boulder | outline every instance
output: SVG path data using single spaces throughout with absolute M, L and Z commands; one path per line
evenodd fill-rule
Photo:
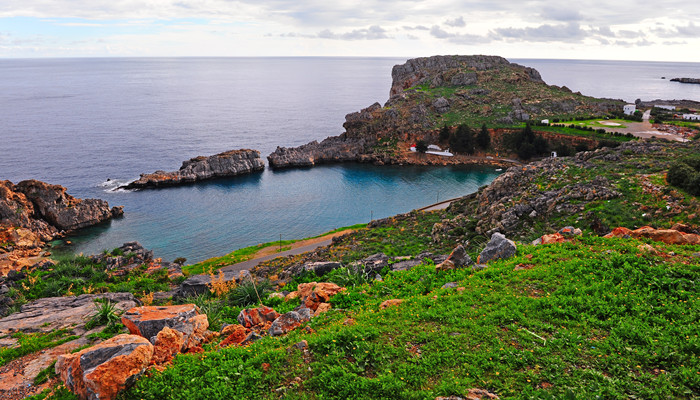
M 295 329 L 305 322 L 309 321 L 308 314 L 300 313 L 296 311 L 291 311 L 280 316 L 273 322 L 268 331 L 269 336 L 278 336 L 283 335 Z
M 314 313 L 314 318 L 322 313 L 329 311 L 332 309 L 332 305 L 329 303 L 320 303 Z
M 14 313 L 0 320 L 0 337 L 15 332 L 50 332 L 55 330 L 67 328 L 71 329 L 76 333 L 81 333 L 76 331 L 81 329 L 89 319 L 98 309 L 94 301 L 99 299 L 114 302 L 116 310 L 127 310 L 141 303 L 130 293 L 106 293 L 104 294 L 85 294 L 78 296 L 55 297 L 39 299 L 26 304 L 21 307 L 19 312 Z
M 389 307 L 397 306 L 403 303 L 405 301 L 402 299 L 391 299 L 385 301 L 381 303 L 379 307 L 381 309 L 385 309 Z
M 222 330 L 222 335 L 226 335 L 226 337 L 220 344 L 221 347 L 226 347 L 232 345 L 237 345 L 242 343 L 246 339 L 248 332 L 246 328 L 241 325 L 229 325 Z
M 462 245 L 458 245 L 451 253 L 446 260 L 436 266 L 436 270 L 449 270 L 473 264 L 472 260 Z
M 566 226 L 558 231 L 559 234 L 566 237 L 580 236 L 583 234 L 582 233 L 581 229 L 576 228 L 572 226 Z
M 508 239 L 502 234 L 497 232 L 492 235 L 491 239 L 484 250 L 478 255 L 477 263 L 482 264 L 486 264 L 490 261 L 500 259 L 510 258 L 516 254 L 516 246 L 514 242 Z
M 166 327 L 168 327 L 183 334 L 183 338 L 181 351 L 189 351 L 199 346 L 204 340 L 208 326 L 208 321 L 206 315 L 200 313 L 199 309 L 193 304 L 183 304 L 185 305 L 165 306 L 148 306 L 132 308 L 122 315 L 121 322 L 129 329 L 130 333 L 144 337 L 154 343 L 156 342 L 158 333 Z
M 141 189 L 183 185 L 199 181 L 217 178 L 237 176 L 263 170 L 265 165 L 260 158 L 260 151 L 241 148 L 240 150 L 232 150 L 207 157 L 199 156 L 183 162 L 179 170 L 173 172 L 157 171 L 151 174 L 141 174 L 140 178 L 120 188 L 126 189 Z
M 559 232 L 552 234 L 544 235 L 539 239 L 541 239 L 539 243 L 544 244 L 561 243 L 566 241 L 565 237 L 560 233 Z
M 319 276 L 325 275 L 326 273 L 330 272 L 335 269 L 342 267 L 342 264 L 338 262 L 329 262 L 317 262 L 309 263 L 304 265 L 304 270 L 308 272 L 312 272 Z
M 280 314 L 270 307 L 262 306 L 263 307 L 243 309 L 239 314 L 237 318 L 238 321 L 243 327 L 248 328 L 264 326 L 272 322 L 279 317 Z
M 321 303 L 327 303 L 330 298 L 337 293 L 346 289 L 333 283 L 321 282 L 322 283 L 312 282 L 310 283 L 304 283 L 299 285 L 297 289 L 297 296 L 301 299 L 302 305 L 313 311 L 315 311 Z
M 138 377 L 142 375 L 150 363 L 153 353 L 153 345 L 145 338 L 135 335 L 121 334 L 97 345 L 80 351 L 74 354 L 67 354 L 59 356 L 55 366 L 55 370 L 67 387 L 81 399 L 96 400 L 114 400 L 119 392 L 135 382 Z
M 154 347 L 154 351 L 152 359 L 152 363 L 158 365 L 164 364 L 169 362 L 180 352 L 184 345 L 184 337 L 183 333 L 165 326 L 156 336 Z

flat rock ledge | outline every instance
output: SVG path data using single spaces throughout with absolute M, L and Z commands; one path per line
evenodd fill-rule
M 216 178 L 231 177 L 264 170 L 265 164 L 260 157 L 260 152 L 256 150 L 246 149 L 228 151 L 211 156 L 201 156 L 193 158 L 184 162 L 178 171 L 166 172 L 160 170 L 150 174 L 141 174 L 139 179 L 120 187 L 120 189 L 144 189 L 183 185 Z

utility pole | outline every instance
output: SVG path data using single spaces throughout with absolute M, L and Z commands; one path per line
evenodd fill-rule
M 279 234 L 279 249 L 280 253 L 282 249 L 282 236 L 283 235 Z

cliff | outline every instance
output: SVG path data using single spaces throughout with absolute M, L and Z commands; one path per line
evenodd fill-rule
M 230 177 L 264 170 L 264 163 L 260 158 L 260 151 L 241 148 L 240 150 L 232 150 L 207 157 L 201 156 L 184 161 L 179 170 L 171 172 L 157 171 L 151 174 L 141 174 L 139 179 L 121 187 L 125 189 L 139 189 L 175 186 L 211 179 L 225 177 Z
M 64 232 L 91 226 L 123 214 L 123 207 L 110 207 L 106 201 L 95 199 L 78 199 L 66 193 L 66 188 L 59 185 L 53 185 L 35 180 L 26 180 L 15 185 L 9 181 L 0 181 L 0 276 L 13 267 L 20 266 L 22 258 L 39 255 L 41 245 L 59 236 Z
M 400 164 L 413 161 L 402 156 L 411 144 L 419 140 L 436 141 L 440 127 L 464 124 L 477 128 L 484 124 L 490 127 L 507 127 L 527 121 L 548 118 L 567 118 L 579 116 L 603 115 L 622 106 L 622 101 L 588 97 L 561 87 L 547 85 L 535 69 L 512 63 L 501 57 L 477 55 L 473 56 L 438 56 L 408 60 L 405 64 L 393 66 L 390 99 L 383 106 L 377 103 L 357 112 L 346 115 L 345 130 L 341 135 L 295 148 L 280 147 L 267 157 L 271 168 L 306 166 L 330 162 L 351 161 Z

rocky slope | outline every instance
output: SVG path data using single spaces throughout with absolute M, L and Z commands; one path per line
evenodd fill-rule
M 65 232 L 97 224 L 123 214 L 123 207 L 110 207 L 106 201 L 95 199 L 78 199 L 66 193 L 66 188 L 59 185 L 53 185 L 35 180 L 26 180 L 15 185 L 9 181 L 0 181 L 0 276 L 6 273 L 13 267 L 17 267 L 23 258 L 39 255 L 41 246 Z
M 484 124 L 491 126 L 509 126 L 523 121 L 554 117 L 562 118 L 586 115 L 603 115 L 622 106 L 622 101 L 590 98 L 561 87 L 547 85 L 536 70 L 518 65 L 496 56 L 436 56 L 409 60 L 404 64 L 395 66 L 392 71 L 392 85 L 389 99 L 383 106 L 378 103 L 346 116 L 345 132 L 341 135 L 295 148 L 278 147 L 268 158 L 271 168 L 310 166 L 321 163 L 348 161 L 387 163 L 417 163 L 404 155 L 410 144 L 420 140 L 436 141 L 438 129 L 444 125 L 453 126 L 464 123 L 476 128 Z
M 139 179 L 120 188 L 126 189 L 140 189 L 173 186 L 181 185 L 215 178 L 235 176 L 264 170 L 264 163 L 260 158 L 259 150 L 241 149 L 239 150 L 232 150 L 207 157 L 201 156 L 185 161 L 178 171 L 167 172 L 159 170 L 151 174 L 141 174 Z

